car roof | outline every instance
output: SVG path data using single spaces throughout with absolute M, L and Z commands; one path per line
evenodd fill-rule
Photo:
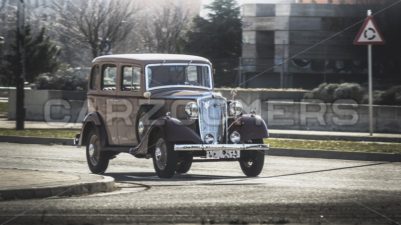
M 203 57 L 191 55 L 177 54 L 115 54 L 113 55 L 108 55 L 102 56 L 95 58 L 92 62 L 94 63 L 99 61 L 116 60 L 120 59 L 127 60 L 143 61 L 150 62 L 156 62 L 161 61 L 159 62 L 170 61 L 192 61 L 209 63 L 211 62 L 207 59 Z

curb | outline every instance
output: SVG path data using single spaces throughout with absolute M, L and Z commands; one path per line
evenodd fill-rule
M 271 148 L 267 151 L 267 155 L 276 156 L 302 157 L 307 158 L 317 158 L 332 159 L 349 160 L 372 161 L 380 161 L 397 162 L 401 162 L 401 154 L 385 153 L 375 153 L 353 152 L 340 152 L 336 151 L 318 150 L 296 149 Z
M 114 178 L 106 176 L 99 176 L 103 179 L 92 182 L 75 183 L 68 185 L 57 185 L 46 187 L 35 187 L 11 189 L 0 190 L 0 201 L 40 198 L 67 196 L 81 195 L 97 193 L 102 192 L 111 192 L 116 190 L 114 183 Z
M 73 138 L 69 139 L 63 138 L 51 138 L 35 137 L 15 136 L 0 136 L 0 142 L 18 143 L 25 144 L 38 144 L 49 145 L 53 144 L 66 145 L 73 145 Z
M 356 141 L 377 142 L 392 142 L 401 143 L 401 138 L 393 137 L 362 136 L 355 136 L 333 135 L 321 135 L 307 134 L 309 135 L 304 134 L 300 134 L 280 133 L 276 133 L 270 132 L 268 137 L 275 138 L 296 139 L 318 140 L 329 140 L 350 141 Z

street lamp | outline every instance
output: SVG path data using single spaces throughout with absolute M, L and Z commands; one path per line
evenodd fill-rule
M 5 40 L 3 36 L 0 36 L 0 58 L 1 56 L 0 60 L 2 60 L 3 52 L 3 45 L 5 44 Z M 0 65 L 2 62 L 3 61 L 0 61 Z
M 17 21 L 17 37 L 18 53 L 20 57 L 21 61 L 21 69 L 20 74 L 16 74 L 17 77 L 16 82 L 16 130 L 24 130 L 25 113 L 24 100 L 24 96 L 25 70 L 25 64 L 26 66 L 25 57 L 25 9 L 24 0 L 18 0 Z
M 3 51 L 3 46 L 5 43 L 5 38 L 2 36 L 0 36 L 0 57 L 2 58 L 0 58 L 2 61 Z M 0 65 L 2 62 L 1 60 Z
M 5 40 L 3 36 L 0 36 L 0 67 L 4 66 L 3 65 L 3 54 L 4 56 L 3 51 L 3 46 L 5 42 Z

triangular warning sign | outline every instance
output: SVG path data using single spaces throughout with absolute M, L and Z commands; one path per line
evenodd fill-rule
M 370 45 L 368 44 L 377 45 L 381 45 L 385 43 L 383 36 L 377 26 L 372 16 L 368 16 L 365 20 L 365 21 L 363 25 L 359 31 L 354 41 L 355 46 L 356 45 Z

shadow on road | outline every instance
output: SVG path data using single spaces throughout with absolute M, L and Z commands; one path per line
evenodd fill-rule
M 240 179 L 245 177 L 241 176 L 219 176 L 211 175 L 189 174 L 176 174 L 173 178 L 167 179 L 163 179 L 156 176 L 155 173 L 139 172 L 136 172 L 132 173 L 105 173 L 104 175 L 113 177 L 114 178 L 116 182 L 123 182 L 136 181 L 134 182 L 143 181 L 195 181 L 214 180 L 235 179 Z
M 386 162 L 379 163 L 372 163 L 368 164 L 345 167 L 341 167 L 328 169 L 308 171 L 302 171 L 293 173 L 281 174 L 266 176 L 253 177 L 237 176 L 212 175 L 190 174 L 177 174 L 172 178 L 168 179 L 164 179 L 157 177 L 155 173 L 151 172 L 135 172 L 131 173 L 127 172 L 113 173 L 105 173 L 104 175 L 113 177 L 116 182 L 124 183 L 147 182 L 160 182 L 161 186 L 168 184 L 169 186 L 174 185 L 184 185 L 180 182 L 184 181 L 187 182 L 195 182 L 194 185 L 208 185 L 206 184 L 215 185 L 234 185 L 241 181 L 241 185 L 247 184 L 246 181 L 251 181 L 248 183 L 253 185 L 258 184 L 259 179 L 263 185 L 265 179 L 283 177 L 304 175 L 311 174 L 329 172 L 333 171 L 344 170 L 367 167 L 376 166 L 384 164 L 389 164 Z M 200 183 L 196 182 L 200 180 Z M 179 182 L 175 184 L 174 182 Z

